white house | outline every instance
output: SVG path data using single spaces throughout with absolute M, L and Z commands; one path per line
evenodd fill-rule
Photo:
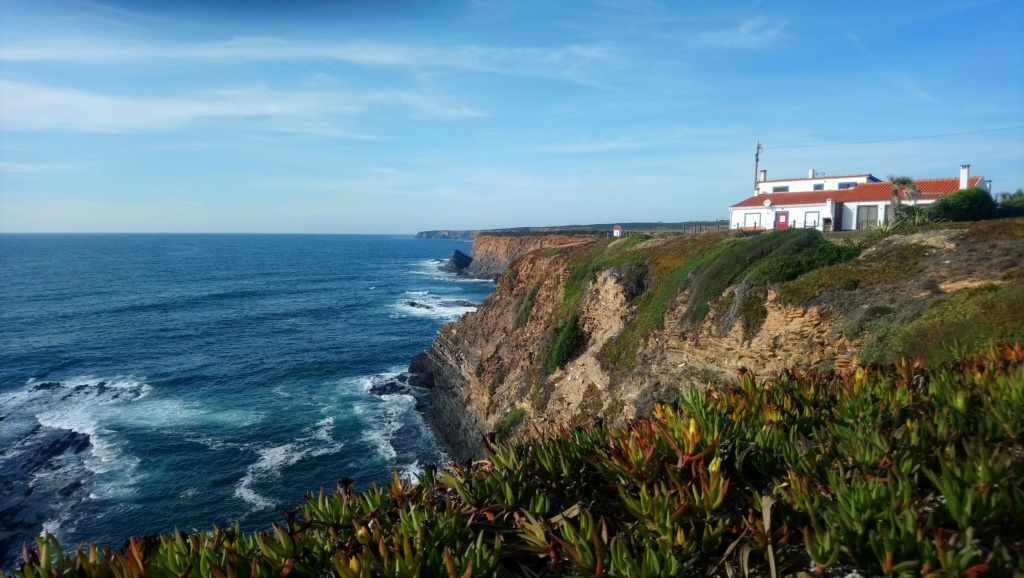
M 821 230 L 855 230 L 870 229 L 891 218 L 891 184 L 868 174 L 833 177 L 813 177 L 774 181 L 758 180 L 758 193 L 730 207 L 731 228 L 758 229 L 814 228 Z M 915 180 L 914 182 L 921 194 L 916 205 L 928 205 L 945 194 L 981 185 L 991 190 L 991 183 L 978 176 L 969 176 L 969 165 L 961 165 L 960 177 Z M 761 192 L 763 183 L 768 190 L 783 186 L 790 186 L 789 191 Z M 852 187 L 843 185 L 859 178 Z M 825 188 L 833 184 L 836 188 Z
M 799 178 L 767 180 L 767 170 L 761 170 L 758 176 L 755 195 L 786 192 L 807 192 L 827 190 L 843 190 L 853 188 L 859 184 L 869 182 L 881 182 L 878 178 L 869 173 L 831 176 L 818 175 L 816 170 L 810 169 L 806 178 Z

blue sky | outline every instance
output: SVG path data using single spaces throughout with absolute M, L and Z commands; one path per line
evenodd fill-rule
M 437 228 L 470 229 L 531 225 L 728 218 L 727 207 L 752 191 L 754 144 L 764 143 L 761 164 L 772 178 L 806 175 L 811 168 L 833 174 L 869 172 L 926 178 L 956 176 L 961 162 L 992 181 L 996 193 L 1024 187 L 1024 2 L 986 1 L 814 3 L 810 2 L 693 3 L 380 0 L 267 2 L 0 0 L 0 232 L 204 232 L 405 233 Z M 805 146 L 951 134 L 974 134 L 838 146 Z

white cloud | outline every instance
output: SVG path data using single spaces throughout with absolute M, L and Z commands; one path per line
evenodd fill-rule
M 702 32 L 692 39 L 691 44 L 696 47 L 714 47 L 747 49 L 760 47 L 784 38 L 783 31 L 786 25 L 786 20 L 770 19 L 763 17 L 758 17 L 745 20 L 734 27 L 728 29 Z
M 0 80 L 0 101 L 6 103 L 0 109 L 0 126 L 7 130 L 118 133 L 154 132 L 174 130 L 196 122 L 231 119 L 247 122 L 254 129 L 278 132 L 290 132 L 321 136 L 367 139 L 377 137 L 346 130 L 339 119 L 363 113 L 375 107 L 400 106 L 423 118 L 469 118 L 483 115 L 462 105 L 450 105 L 432 96 L 406 92 L 358 93 L 306 90 L 288 91 L 274 90 L 261 86 L 225 90 L 196 92 L 170 97 L 147 97 L 112 95 L 67 88 L 5 80 Z
M 115 42 L 85 38 L 59 39 L 41 39 L 0 46 L 0 62 L 59 62 L 92 64 L 96 65 L 162 61 L 212 65 L 250 62 L 317 60 L 345 62 L 358 65 L 414 68 L 447 68 L 516 75 L 552 77 L 578 80 L 579 69 L 589 63 L 614 61 L 617 57 L 604 47 L 576 45 L 536 48 L 491 47 L 474 45 L 446 47 L 372 43 L 348 43 L 342 44 L 288 41 L 277 38 L 239 37 L 227 41 L 207 43 L 157 43 Z

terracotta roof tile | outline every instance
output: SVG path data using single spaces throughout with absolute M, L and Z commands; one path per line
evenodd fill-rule
M 915 185 L 923 193 L 949 193 L 954 192 L 960 189 L 960 181 L 958 176 L 951 178 L 921 179 L 914 180 Z M 866 183 L 858 184 L 854 190 L 869 191 L 883 191 L 887 197 L 891 197 L 891 184 L 887 181 L 876 183 Z M 981 180 L 981 176 L 971 176 L 969 179 L 969 187 L 977 187 Z
M 887 201 L 891 200 L 891 184 L 886 181 L 874 183 L 862 183 L 851 189 L 824 191 L 761 194 L 750 197 L 732 206 L 733 208 L 754 207 L 761 207 L 766 199 L 770 199 L 773 206 L 779 207 L 823 204 L 829 199 L 838 202 L 856 202 Z M 914 181 L 922 193 L 921 199 L 933 200 L 945 194 L 959 190 L 959 177 L 954 178 L 922 179 Z M 969 187 L 979 186 L 982 176 L 972 176 L 969 180 Z

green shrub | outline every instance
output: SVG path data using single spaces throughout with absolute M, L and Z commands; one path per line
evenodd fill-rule
M 515 314 L 513 322 L 513 329 L 517 330 L 524 328 L 527 324 L 535 304 L 535 299 L 540 287 L 533 287 L 520 304 Z
M 835 245 L 826 241 L 820 232 L 812 229 L 790 229 L 764 233 L 720 245 L 700 256 L 687 281 L 691 292 L 688 307 L 683 317 L 684 324 L 692 326 L 702 322 L 710 310 L 710 303 L 731 284 L 745 280 L 758 285 L 788 281 L 808 272 L 829 265 L 853 259 L 859 254 L 858 248 Z
M 814 270 L 781 285 L 778 290 L 777 299 L 782 304 L 798 306 L 806 306 L 824 293 L 834 290 L 843 290 L 848 291 L 881 283 L 895 285 L 921 271 L 921 263 L 929 249 L 925 246 L 916 244 L 897 244 L 891 246 L 877 249 L 859 259 L 833 265 Z
M 517 407 L 511 410 L 496 426 L 494 432 L 496 437 L 501 440 L 509 438 L 514 430 L 523 422 L 527 415 L 526 409 Z
M 502 366 L 491 378 L 488 384 L 488 392 L 491 397 L 496 393 L 497 388 L 504 382 L 508 375 L 508 371 Z
M 928 207 L 928 215 L 936 220 L 955 221 L 972 221 L 988 219 L 993 217 L 996 211 L 995 202 L 989 192 L 981 188 L 973 188 L 958 191 L 941 197 Z
M 577 355 L 585 342 L 586 336 L 579 326 L 579 320 L 578 316 L 558 326 L 555 330 L 554 340 L 544 359 L 544 369 L 548 375 L 563 367 Z
M 1018 189 L 1014 194 L 1006 193 L 1001 193 L 998 200 L 997 215 L 1001 218 L 1024 217 L 1024 189 Z

